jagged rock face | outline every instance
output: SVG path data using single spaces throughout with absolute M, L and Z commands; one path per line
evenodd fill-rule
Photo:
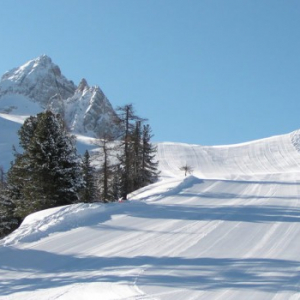
M 80 82 L 77 89 L 78 90 L 82 92 L 83 92 L 85 88 L 89 88 L 88 84 L 86 80 L 86 79 L 83 78 Z
M 118 130 L 114 122 L 115 122 L 117 117 L 110 103 L 102 91 L 99 87 L 95 87 L 89 89 L 86 93 L 91 95 L 89 105 L 86 111 L 83 123 L 84 128 L 86 132 L 91 131 L 96 133 L 99 137 L 103 137 L 107 134 L 112 134 L 114 137 Z
M 74 94 L 76 87 L 74 83 L 66 79 L 61 73 L 60 69 L 57 65 L 53 64 L 51 58 L 45 55 L 43 55 L 35 59 L 30 61 L 20 67 L 7 72 L 2 76 L 0 84 L 0 97 L 6 94 L 20 94 L 28 97 L 32 100 L 40 103 L 43 108 L 46 108 L 51 98 L 57 94 L 63 99 L 70 97 Z
M 115 123 L 117 116 L 110 103 L 102 91 L 99 87 L 89 87 L 86 82 L 84 85 L 80 84 L 79 85 L 73 96 L 63 101 L 56 97 L 51 104 L 51 109 L 57 112 L 63 114 L 67 124 L 72 132 L 103 138 L 104 136 L 109 135 L 115 137 L 119 131 L 117 126 Z
M 85 79 L 82 79 L 77 88 L 73 82 L 68 80 L 62 75 L 59 67 L 53 63 L 48 56 L 44 55 L 27 63 L 4 74 L 0 82 L 0 111 L 1 109 L 1 100 L 9 95 L 11 98 L 15 95 L 21 95 L 40 105 L 41 109 L 50 109 L 64 116 L 67 125 L 72 133 L 79 133 L 96 137 L 103 137 L 106 135 L 116 137 L 119 131 L 117 126 L 114 122 L 117 116 L 109 101 L 99 87 L 90 87 Z M 13 114 L 15 106 L 11 106 L 5 112 Z

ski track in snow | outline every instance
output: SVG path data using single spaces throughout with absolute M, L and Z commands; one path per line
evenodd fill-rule
M 159 182 L 131 194 L 131 201 L 106 205 L 96 204 L 87 205 L 83 204 L 57 208 L 37 213 L 28 217 L 19 229 L 0 242 L 0 299 L 15 300 L 78 300 L 82 299 L 121 300 L 235 300 L 246 299 L 265 300 L 300 299 L 300 261 L 299 257 L 300 211 L 300 144 L 299 131 L 289 134 L 237 145 L 209 147 L 171 143 L 158 143 L 158 156 L 162 178 Z M 193 175 L 185 178 L 179 168 L 186 164 L 193 167 Z

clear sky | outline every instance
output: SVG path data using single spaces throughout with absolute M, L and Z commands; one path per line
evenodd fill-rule
M 300 0 L 294 0 L 42 0 L 0 0 L 0 74 L 42 54 L 47 54 L 59 65 L 64 75 L 77 84 L 84 76 L 90 85 L 99 85 L 114 107 L 128 103 L 134 103 L 137 114 L 148 119 L 155 135 L 153 141 L 169 141 L 208 145 L 231 144 L 287 133 L 300 128 Z

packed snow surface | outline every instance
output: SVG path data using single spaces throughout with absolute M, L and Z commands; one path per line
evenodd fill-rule
M 273 300 L 300 299 L 300 174 L 299 131 L 293 133 L 238 145 L 211 147 L 171 143 L 158 143 L 158 156 L 161 172 L 161 181 L 133 193 L 127 202 L 107 204 L 79 204 L 51 209 L 33 214 L 27 217 L 19 229 L 0 242 L 0 299 L 15 300 L 23 299 L 38 300 L 86 300 L 143 300 L 213 300 L 234 299 Z M 186 177 L 179 169 L 185 165 L 192 167 L 194 172 Z

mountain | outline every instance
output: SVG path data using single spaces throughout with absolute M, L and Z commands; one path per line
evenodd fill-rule
M 52 62 L 51 58 L 45 55 L 41 56 L 7 72 L 2 77 L 0 83 L 0 112 L 8 114 L 28 115 L 35 114 L 45 109 L 50 108 L 54 111 L 61 113 L 64 117 L 67 125 L 73 133 L 78 133 L 93 136 L 101 137 L 105 134 L 110 134 L 114 136 L 118 133 L 118 129 L 114 122 L 116 114 L 109 101 L 102 91 L 99 87 L 89 87 L 85 79 L 80 82 L 78 86 L 63 76 L 59 67 Z
M 299 131 L 288 134 L 236 145 L 214 146 L 204 146 L 173 143 L 158 143 L 158 157 L 163 180 L 132 193 L 128 202 L 106 204 L 79 204 L 55 208 L 32 214 L 26 218 L 20 228 L 0 242 L 0 299 L 19 300 L 82 299 L 125 300 L 167 300 L 182 299 L 186 300 L 245 299 L 265 300 L 278 299 L 299 299 L 300 293 L 299 283 L 300 265 L 299 253 L 300 243 L 300 172 Z M 193 168 L 193 174 L 187 177 L 178 168 L 187 164 Z

